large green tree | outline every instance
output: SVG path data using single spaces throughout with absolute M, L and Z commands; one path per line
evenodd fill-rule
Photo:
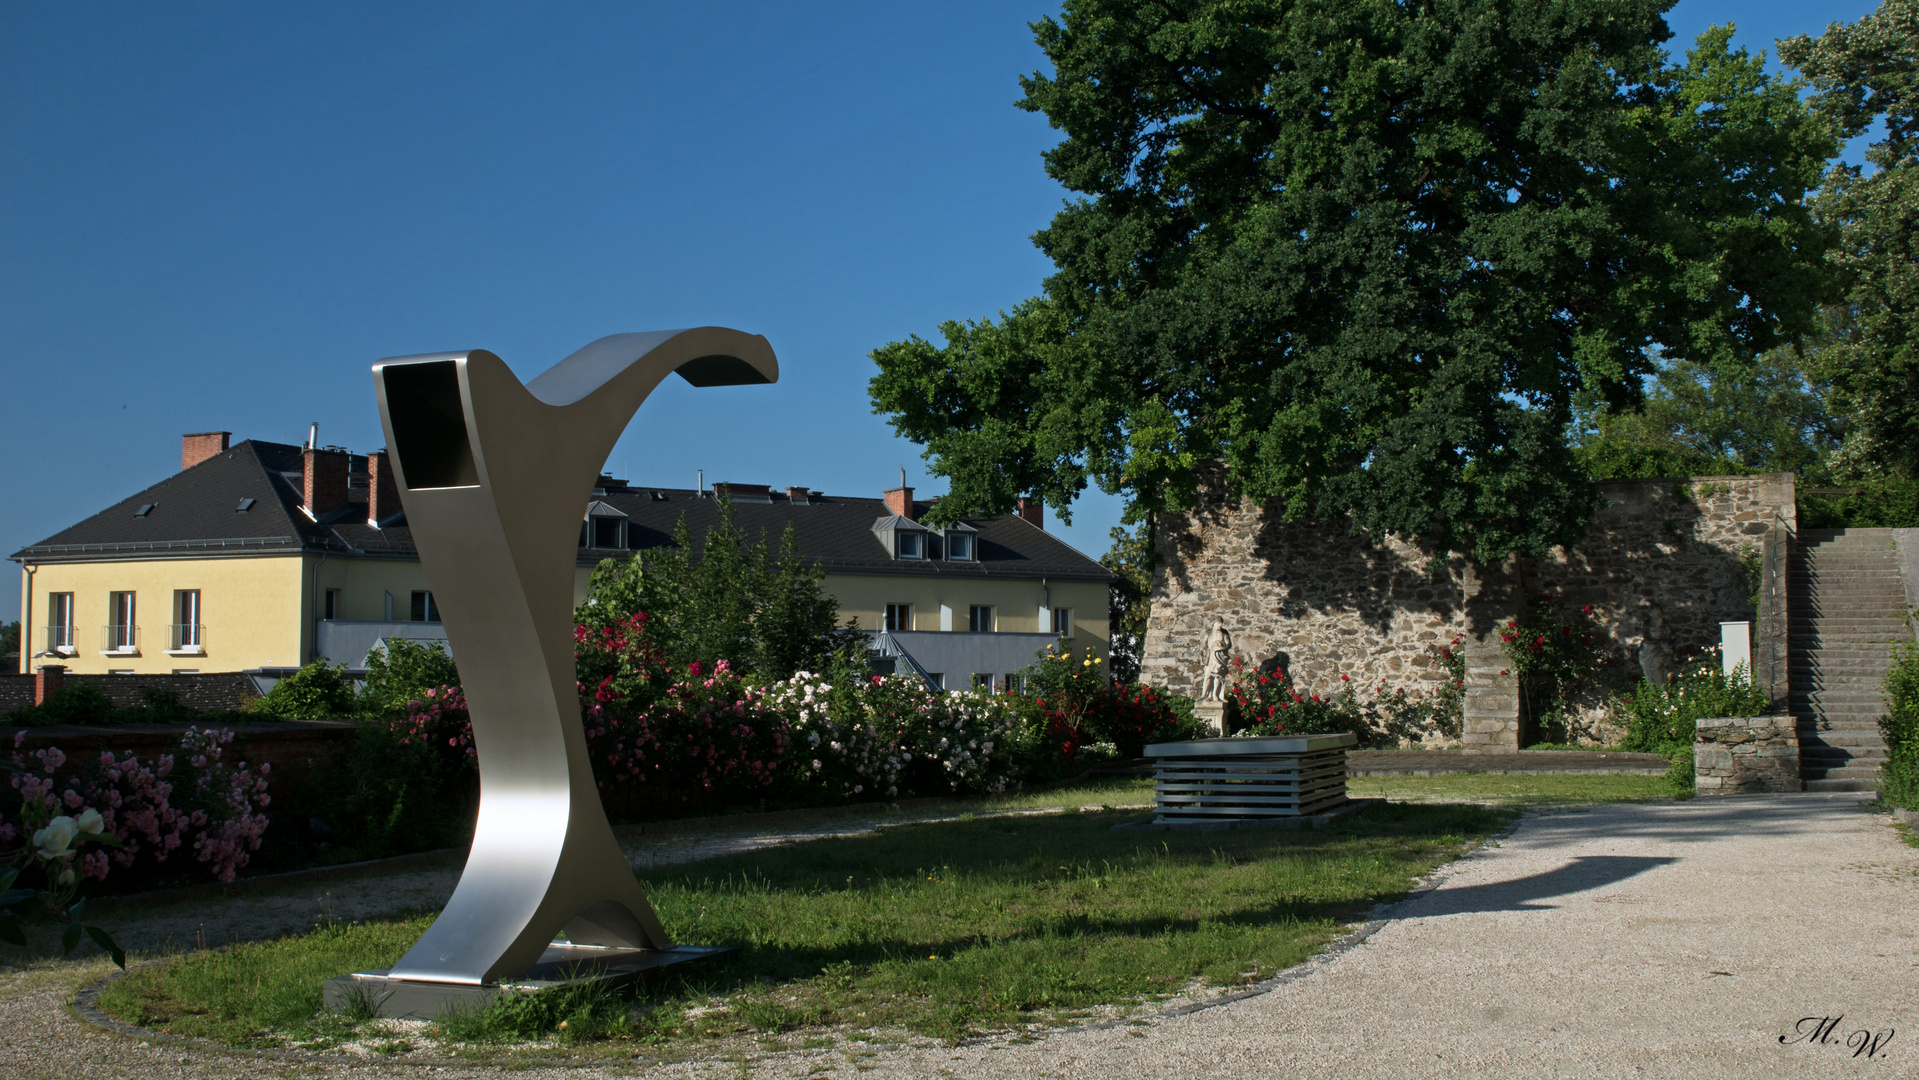
M 1797 349 L 1782 347 L 1764 354 L 1753 367 L 1728 369 L 1684 361 L 1662 361 L 1643 401 L 1627 409 L 1576 408 L 1575 453 L 1590 477 L 1601 479 L 1792 471 L 1813 482 L 1828 479 L 1829 462 L 1847 428 L 1829 405 L 1829 386 L 1807 374 L 1808 358 Z
M 1846 303 L 1832 341 L 1817 355 L 1856 427 L 1840 460 L 1841 472 L 1856 478 L 1919 475 L 1919 1 L 1887 0 L 1872 14 L 1853 24 L 1833 24 L 1818 39 L 1802 36 L 1780 42 L 1780 59 L 1804 72 L 1814 86 L 1813 107 L 1836 123 L 1847 138 L 1868 134 L 1875 122 L 1883 123 L 1883 137 L 1870 145 L 1865 155 L 1870 169 L 1841 163 L 1830 172 L 1817 203 L 1820 212 L 1840 225 L 1842 239 L 1833 259 L 1846 278 Z
M 1006 511 L 1020 494 L 1038 492 L 1063 516 L 1087 484 L 1127 495 L 1132 515 L 1193 505 L 1204 478 L 1217 475 L 1227 491 L 1275 500 L 1286 514 L 1423 539 L 1487 562 L 1582 536 L 1598 496 L 1567 442 L 1576 395 L 1629 404 L 1653 368 L 1649 352 L 1731 369 L 1805 331 L 1829 288 L 1821 257 L 1829 241 L 1802 201 L 1837 147 L 1831 131 L 1755 58 L 1728 48 L 1729 28 L 1708 32 L 1680 65 L 1667 60 L 1663 0 L 1069 0 L 1059 16 L 1033 25 L 1054 72 L 1025 78 L 1022 108 L 1042 112 L 1065 136 L 1044 158 L 1048 174 L 1078 194 L 1035 239 L 1057 268 L 1040 295 L 996 319 L 942 324 L 943 345 L 913 338 L 876 349 L 872 401 L 952 485 L 934 515 Z

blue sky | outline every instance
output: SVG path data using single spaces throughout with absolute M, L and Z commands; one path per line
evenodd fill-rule
M 367 367 L 381 356 L 478 347 L 496 351 L 526 379 L 593 338 L 622 331 L 720 323 L 767 335 L 783 362 L 778 386 L 697 391 L 672 381 L 640 412 L 609 464 L 638 483 L 691 486 L 694 476 L 870 496 L 897 481 L 900 464 L 924 494 L 944 489 L 867 404 L 868 350 L 951 318 L 989 316 L 1035 293 L 1049 266 L 1028 241 L 1066 197 L 1042 172 L 1038 155 L 1055 140 L 1043 118 L 1014 109 L 1018 77 L 1044 63 L 1025 25 L 1055 6 L 985 0 L 959 4 L 497 4 L 10 3 L 0 9 L 0 418 L 11 468 L 0 469 L 0 550 L 14 552 L 177 470 L 180 433 L 210 429 L 293 444 L 317 420 L 323 441 L 365 451 L 382 443 Z M 1668 16 L 1681 44 L 1714 22 L 1737 22 L 1739 44 L 1769 51 L 1775 38 L 1862 16 L 1873 4 L 1685 1 Z M 1120 504 L 1096 493 L 1080 501 L 1066 538 L 1093 556 L 1103 552 Z M 0 576 L 0 617 L 18 617 L 17 565 Z

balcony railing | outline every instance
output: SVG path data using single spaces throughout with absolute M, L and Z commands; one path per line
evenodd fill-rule
M 103 627 L 103 652 L 131 653 L 138 652 L 139 626 L 130 624 L 116 624 Z
M 48 651 L 63 655 L 71 655 L 76 651 L 75 640 L 75 628 L 71 625 L 43 627 L 44 640 Z
M 204 652 L 204 639 L 205 629 L 204 624 L 188 623 L 186 624 L 169 624 L 169 652 L 174 653 L 200 654 Z

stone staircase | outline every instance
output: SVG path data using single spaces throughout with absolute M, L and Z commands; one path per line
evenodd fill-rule
M 1801 747 L 1801 767 L 1806 791 L 1874 791 L 1886 750 L 1876 723 L 1884 711 L 1883 686 L 1892 641 L 1911 637 L 1904 619 L 1907 603 L 1890 529 L 1803 530 L 1791 550 L 1788 567 L 1790 686 L 1790 711 L 1796 719 Z

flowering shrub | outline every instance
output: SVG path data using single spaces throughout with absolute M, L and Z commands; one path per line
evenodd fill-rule
M 1616 660 L 1607 646 L 1607 636 L 1594 619 L 1592 605 L 1584 605 L 1576 616 L 1559 610 L 1551 593 L 1535 597 L 1524 622 L 1511 618 L 1500 630 L 1502 644 L 1518 680 L 1527 713 L 1542 730 L 1558 728 L 1557 735 L 1565 738 L 1594 737 L 1596 732 L 1582 729 L 1577 699 L 1581 692 L 1606 679 Z
M 651 640 L 648 615 L 636 612 L 599 625 L 581 624 L 575 628 L 576 662 L 588 750 L 598 786 L 621 801 L 656 806 L 661 802 L 705 805 L 763 801 L 782 775 L 793 736 L 787 718 L 766 706 L 766 689 L 749 684 L 727 660 L 708 665 L 692 661 L 682 672 L 669 671 L 660 648 Z
M 1465 680 L 1464 635 L 1457 635 L 1444 646 L 1428 646 L 1427 653 L 1432 666 L 1444 677 L 1437 685 L 1415 686 L 1410 693 L 1403 686 L 1388 692 L 1384 680 L 1375 689 L 1375 695 L 1367 705 L 1369 721 L 1383 744 L 1390 745 L 1457 739 L 1462 732 Z
M 7 843 L 24 836 L 26 842 L 7 856 L 8 865 L 0 873 L 0 940 L 23 948 L 28 944 L 21 922 L 30 918 L 66 919 L 70 922 L 63 938 L 63 955 L 70 955 L 84 934 L 92 938 L 124 971 L 126 955 L 102 929 L 70 921 L 80 914 L 84 901 L 77 901 L 82 876 L 73 867 L 83 845 L 94 843 L 116 848 L 120 842 L 106 831 L 105 819 L 98 810 L 82 805 L 76 814 L 57 814 L 55 809 L 69 808 L 50 798 L 49 778 L 65 761 L 58 749 L 39 753 L 37 763 L 45 777 L 23 768 L 17 761 L 6 763 L 7 771 L 32 780 L 33 797 L 24 798 L 20 808 L 21 828 L 0 824 L 0 837 Z M 32 871 L 42 887 L 17 887 L 24 869 Z M 90 877 L 98 851 L 82 859 Z
M 870 693 L 859 677 L 850 675 L 835 682 L 803 670 L 768 689 L 767 706 L 787 719 L 795 744 L 794 766 L 801 784 L 818 784 L 835 798 L 897 798 L 909 753 L 901 743 L 902 732 L 891 716 L 876 716 L 866 703 Z
M 1083 725 L 1096 742 L 1111 743 L 1120 757 L 1133 758 L 1141 756 L 1146 744 L 1200 737 L 1198 725 L 1180 715 L 1164 692 L 1146 685 L 1134 683 L 1104 685 L 1087 701 L 1083 716 Z
M 1701 718 L 1754 716 L 1764 714 L 1771 706 L 1769 691 L 1754 685 L 1743 663 L 1729 676 L 1724 673 L 1717 649 L 1707 649 L 1701 656 L 1682 664 L 1670 682 L 1660 687 L 1644 680 L 1617 704 L 1627 729 L 1622 745 L 1627 750 L 1685 756 L 1689 768 L 1696 734 L 1696 721 Z
M 1001 792 L 1014 782 L 1013 759 L 1021 725 L 1016 709 L 1005 699 L 983 694 L 934 693 L 916 676 L 843 675 L 835 682 L 802 671 L 769 691 L 769 704 L 789 720 L 795 742 L 795 779 L 802 783 L 820 784 L 837 797 L 897 797 L 903 793 Z
M 1373 736 L 1348 675 L 1340 675 L 1340 690 L 1329 696 L 1300 691 L 1285 673 L 1276 671 L 1265 673 L 1248 670 L 1242 658 L 1235 656 L 1231 664 L 1231 681 L 1226 694 L 1227 724 L 1240 735 L 1263 736 L 1351 732 L 1365 744 Z
M 115 866 L 133 875 L 150 874 L 171 865 L 183 865 L 174 857 L 184 850 L 218 880 L 231 881 L 259 848 L 268 823 L 268 764 L 251 769 L 245 761 L 229 764 L 223 759 L 233 731 L 187 728 L 177 752 L 148 763 L 131 754 L 102 753 L 95 761 L 73 760 L 55 746 L 25 753 L 23 734 L 16 736 L 11 785 L 20 802 L 0 822 L 0 845 L 22 839 L 12 820 L 30 824 L 61 811 L 98 814 L 100 835 L 111 838 L 111 852 L 95 851 L 79 858 L 80 876 L 103 881 Z M 0 860 L 10 854 L 0 847 Z
M 886 712 L 901 719 L 901 741 L 909 755 L 909 782 L 918 792 L 1002 792 L 1015 780 L 1011 772 L 1013 739 L 1019 722 L 1015 711 L 1002 699 L 986 693 L 945 694 L 932 692 L 918 678 L 897 675 L 875 679 L 867 700 L 882 703 Z

